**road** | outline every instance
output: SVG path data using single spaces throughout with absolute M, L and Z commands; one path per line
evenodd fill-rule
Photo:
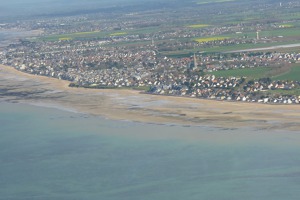
M 281 45 L 266 47 L 257 48 L 247 49 L 240 50 L 228 51 L 222 53 L 238 53 L 243 52 L 258 51 L 271 50 L 283 48 L 287 48 L 300 47 L 300 43 L 296 43 L 298 44 L 293 44 Z

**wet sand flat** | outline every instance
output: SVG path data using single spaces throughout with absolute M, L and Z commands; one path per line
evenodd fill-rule
M 144 94 L 134 90 L 113 89 L 100 89 L 68 88 L 69 82 L 52 78 L 28 74 L 16 70 L 11 67 L 0 65 L 0 85 L 1 99 L 6 101 L 20 103 L 28 103 L 42 106 L 53 107 L 102 116 L 112 119 L 125 120 L 154 123 L 210 126 L 226 128 L 251 127 L 259 129 L 265 129 L 300 130 L 300 105 L 271 105 L 254 103 L 232 102 L 199 99 L 184 97 L 178 97 Z

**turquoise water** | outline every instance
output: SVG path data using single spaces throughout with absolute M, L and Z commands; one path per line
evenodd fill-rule
M 155 200 L 197 200 L 201 199 L 218 200 L 266 200 L 299 199 L 300 193 L 300 139 L 299 132 L 267 131 L 256 131 L 249 129 L 226 130 L 206 127 L 186 127 L 170 125 L 144 124 L 138 123 L 107 120 L 102 118 L 27 105 L 0 103 L 0 200 L 34 200 L 38 199 L 75 200 Z

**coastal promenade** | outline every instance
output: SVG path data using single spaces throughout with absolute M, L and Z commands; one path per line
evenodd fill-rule
M 264 129 L 277 130 L 277 129 L 298 131 L 300 128 L 300 107 L 297 105 L 274 105 L 251 103 L 218 101 L 201 99 L 144 94 L 134 90 L 114 89 L 100 89 L 72 88 L 68 87 L 69 82 L 52 78 L 28 74 L 18 71 L 11 67 L 0 65 L 0 83 L 1 101 L 7 101 L 17 103 L 26 103 L 41 106 L 50 107 L 89 114 L 93 115 L 97 115 L 112 119 L 135 121 L 146 123 L 169 124 L 181 124 L 184 126 L 194 125 L 219 127 L 223 129 L 229 129 L 241 127 L 250 127 L 259 130 Z

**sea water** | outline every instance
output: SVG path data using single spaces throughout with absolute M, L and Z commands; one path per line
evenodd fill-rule
M 188 127 L 177 125 L 147 124 L 124 121 L 115 121 L 89 115 L 33 106 L 22 104 L 0 103 L 0 199 L 7 200 L 94 200 L 209 200 L 266 200 L 299 199 L 300 193 L 300 137 L 298 132 L 256 130 L 249 128 L 241 128 L 230 130 L 207 127 Z

